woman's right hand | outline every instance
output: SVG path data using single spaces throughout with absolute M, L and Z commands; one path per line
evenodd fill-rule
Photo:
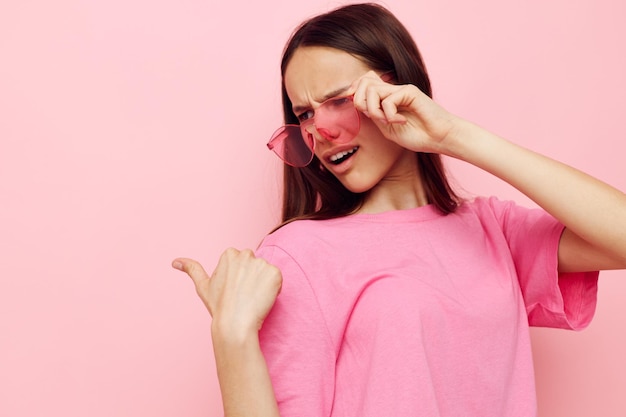
M 282 282 L 282 276 L 279 269 L 260 258 L 256 258 L 251 250 L 240 250 L 229 248 L 222 254 L 214 271 L 210 277 L 199 262 L 188 258 L 177 258 L 171 263 L 174 268 L 187 273 L 193 280 L 197 293 L 213 318 L 213 329 L 236 337 L 252 331 L 257 332 L 271 309 L 281 288 Z
M 395 142 L 407 149 L 417 152 L 441 153 L 450 155 L 449 146 L 450 138 L 457 136 L 459 129 L 465 126 L 461 118 L 449 112 L 414 85 L 408 84 L 403 85 L 393 84 L 386 81 L 386 75 L 379 76 L 373 71 L 369 71 L 353 83 L 355 107 L 374 122 L 386 138 Z

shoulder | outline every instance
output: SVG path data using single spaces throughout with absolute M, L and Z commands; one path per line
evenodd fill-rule
M 265 237 L 260 246 L 276 246 L 290 252 L 297 248 L 308 247 L 321 241 L 331 241 L 343 232 L 351 222 L 349 217 L 338 218 L 325 220 L 299 220 L 293 221 L 279 228 Z
M 530 234 L 538 234 L 543 235 L 545 231 L 553 232 L 560 227 L 559 223 L 543 209 L 536 207 L 525 207 L 513 201 L 500 199 L 494 196 L 489 197 L 480 197 L 464 202 L 458 209 L 455 215 L 459 217 L 464 225 L 474 224 L 474 228 L 479 228 L 492 235 L 506 234 L 508 240 L 513 240 L 517 237 L 524 238 Z
M 511 246 L 518 246 L 539 245 L 539 242 L 545 242 L 558 243 L 563 227 L 561 223 L 540 207 L 525 207 L 513 201 L 499 199 L 495 197 L 480 197 L 468 203 L 460 209 L 473 214 L 485 230 L 493 231 L 500 229 Z
M 260 247 L 269 246 L 276 246 L 286 249 L 292 247 L 296 247 L 310 240 L 320 233 L 320 229 L 323 228 L 323 222 L 314 220 L 296 220 L 284 225 L 267 235 L 260 244 Z
M 311 257 L 311 254 L 319 252 L 319 248 L 325 246 L 323 242 L 333 242 L 332 229 L 328 223 L 337 223 L 334 219 L 332 220 L 297 220 L 289 223 L 279 228 L 266 236 L 262 241 L 256 250 L 257 255 L 265 258 L 270 261 L 278 262 L 279 258 L 281 263 L 292 261 L 299 263 L 304 259 Z
M 547 214 L 541 209 L 524 207 L 511 200 L 502 200 L 494 196 L 487 197 L 477 197 L 473 199 L 465 201 L 458 209 L 458 215 L 473 216 L 478 218 L 483 222 L 488 222 L 492 221 L 504 226 L 508 224 L 516 222 L 529 217 L 534 218 L 545 216 Z
M 502 200 L 494 196 L 481 196 L 466 200 L 460 205 L 459 210 L 460 213 L 470 212 L 480 214 L 494 214 L 509 210 L 517 204 L 515 202 L 507 200 Z

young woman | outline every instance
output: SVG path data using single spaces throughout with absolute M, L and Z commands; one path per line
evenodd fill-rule
M 595 310 L 598 270 L 626 268 L 626 195 L 581 172 L 516 145 L 450 113 L 432 101 L 429 80 L 418 50 L 402 24 L 382 6 L 360 4 L 343 7 L 303 23 L 287 43 L 282 62 L 285 126 L 277 131 L 268 145 L 285 161 L 283 224 L 268 236 L 256 251 L 227 249 L 210 277 L 198 262 L 184 258 L 175 259 L 173 266 L 189 274 L 212 317 L 212 337 L 226 416 L 534 416 L 537 409 L 528 325 L 578 329 L 588 325 Z M 469 162 L 510 183 L 543 208 L 530 210 L 489 197 L 462 202 L 448 185 L 440 159 L 442 154 Z

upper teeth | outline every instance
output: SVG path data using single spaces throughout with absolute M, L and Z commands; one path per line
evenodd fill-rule
M 357 147 L 354 147 L 354 148 L 348 151 L 343 151 L 333 155 L 330 157 L 330 161 L 334 162 L 344 157 L 349 154 L 354 153 L 352 152 L 356 151 Z

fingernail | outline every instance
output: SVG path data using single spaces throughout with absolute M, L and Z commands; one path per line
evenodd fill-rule
M 172 263 L 172 267 L 181 271 L 183 271 L 183 264 L 179 261 L 175 261 Z

